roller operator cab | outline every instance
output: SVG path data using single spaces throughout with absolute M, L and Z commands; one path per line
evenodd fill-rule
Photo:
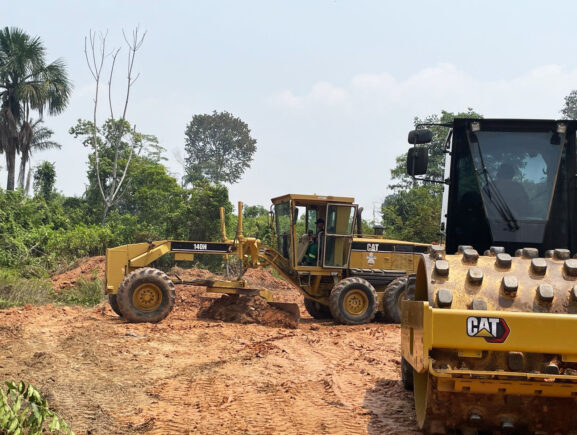
M 577 122 L 563 120 L 455 119 L 451 124 L 442 124 L 450 130 L 444 149 L 447 155 L 444 206 L 446 246 L 433 249 L 419 259 L 412 300 L 402 301 L 402 373 L 404 386 L 413 390 L 418 426 L 427 432 L 442 433 L 453 430 L 474 433 L 481 431 L 501 431 L 517 433 L 568 433 L 577 430 L 577 415 L 574 411 L 577 394 L 577 353 L 573 340 L 577 325 L 577 259 L 571 257 L 577 250 L 577 228 L 576 191 L 577 175 L 576 136 Z M 426 180 L 427 144 L 433 136 L 429 130 L 419 128 L 409 133 L 409 141 L 413 146 L 408 153 L 407 172 L 418 180 Z
M 558 248 L 565 248 L 577 253 L 576 167 L 575 136 L 577 121 L 488 119 L 456 119 L 450 124 L 451 132 L 446 151 L 450 156 L 449 172 L 445 191 L 446 201 L 446 249 L 448 253 L 457 252 L 460 245 L 471 245 L 481 253 L 493 246 L 503 246 L 506 252 L 513 255 L 517 249 L 529 247 L 536 248 L 541 252 Z M 421 132 L 428 130 L 415 130 L 410 138 L 416 146 L 410 151 L 409 162 L 422 176 L 426 170 L 421 163 L 426 163 L 426 146 L 417 145 L 432 136 Z

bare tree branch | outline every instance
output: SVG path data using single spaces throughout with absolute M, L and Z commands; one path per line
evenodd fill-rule
M 115 66 L 117 56 L 121 49 L 119 48 L 112 53 L 112 63 L 110 71 L 109 79 L 108 84 L 108 95 L 110 114 L 110 118 L 114 120 L 114 115 L 112 101 L 112 84 L 113 74 Z
M 143 43 L 144 39 L 146 35 L 146 30 L 140 38 L 139 36 L 139 26 L 133 32 L 132 42 L 128 41 L 125 33 L 123 30 L 123 34 L 125 41 L 129 48 L 128 55 L 128 59 L 127 66 L 128 64 L 127 77 L 127 86 L 124 109 L 122 118 L 125 119 L 130 93 L 131 87 L 134 83 L 139 76 L 139 73 L 136 78 L 136 79 L 132 80 L 132 72 L 137 51 L 139 50 Z
M 127 71 L 127 83 L 122 114 L 119 120 L 115 120 L 112 87 L 115 68 L 120 48 L 114 49 L 107 55 L 106 50 L 107 34 L 100 33 L 98 45 L 96 39 L 96 32 L 90 31 L 89 37 L 85 38 L 85 55 L 87 64 L 95 83 L 95 91 L 93 112 L 92 141 L 98 186 L 104 205 L 103 224 L 110 209 L 114 204 L 124 184 L 137 144 L 134 140 L 128 142 L 128 159 L 121 172 L 120 165 L 121 149 L 124 136 L 129 133 L 133 138 L 136 133 L 135 129 L 126 131 L 124 126 L 132 87 L 139 76 L 133 77 L 133 71 L 136 54 L 143 44 L 146 32 L 141 35 L 138 26 L 132 33 L 132 40 L 128 39 L 123 30 L 123 36 L 128 48 Z M 112 124 L 112 131 L 99 130 L 97 120 L 100 88 L 103 68 L 106 60 L 110 55 L 111 65 L 107 83 L 108 91 L 108 108 Z M 100 173 L 100 146 L 108 146 L 114 149 L 114 158 L 111 177 L 109 185 L 105 186 Z
M 98 185 L 102 198 L 106 202 L 106 197 L 100 175 L 99 155 L 97 133 L 98 128 L 97 119 L 98 98 L 99 94 L 101 72 L 104 64 L 107 33 L 105 34 L 100 33 L 100 51 L 97 56 L 95 44 L 96 33 L 91 30 L 89 35 L 92 64 L 89 57 L 86 44 L 86 37 L 85 40 L 85 54 L 88 66 L 92 74 L 95 81 L 95 92 L 93 112 L 93 146 L 95 154 L 95 162 Z

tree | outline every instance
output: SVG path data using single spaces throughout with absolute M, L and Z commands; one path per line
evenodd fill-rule
M 429 164 L 426 178 L 438 182 L 418 181 L 406 174 L 406 164 L 407 152 L 396 158 L 396 165 L 391 171 L 392 179 L 396 181 L 388 187 L 394 192 L 385 198 L 381 208 L 383 224 L 386 236 L 410 241 L 428 243 L 438 240 L 438 228 L 440 220 L 445 168 L 446 144 L 448 128 L 440 126 L 429 126 L 433 133 L 433 139 L 427 146 L 429 150 Z M 415 126 L 424 123 L 451 123 L 454 118 L 482 118 L 471 107 L 465 112 L 454 114 L 443 110 L 440 116 L 435 114 L 422 119 L 415 118 L 414 122 Z
M 432 142 L 426 145 L 429 151 L 429 160 L 427 174 L 426 178 L 438 181 L 443 181 L 444 177 L 446 151 L 445 146 L 448 130 L 448 128 L 441 126 L 427 126 L 433 133 Z M 411 176 L 406 173 L 406 164 L 407 152 L 396 158 L 396 165 L 391 171 L 391 178 L 398 181 L 394 184 L 388 186 L 392 189 L 406 189 L 418 184 Z M 423 124 L 440 124 L 451 123 L 454 118 L 481 118 L 482 116 L 475 112 L 471 107 L 465 112 L 461 112 L 456 114 L 442 110 L 440 115 L 434 114 L 422 119 L 415 117 L 414 121 L 414 125 Z M 435 183 L 423 183 L 429 186 L 435 186 Z
M 261 205 L 257 205 L 255 206 L 245 206 L 243 209 L 243 223 L 245 236 L 254 237 L 260 239 L 265 245 L 272 246 L 272 229 L 269 223 L 269 211 Z M 304 219 L 304 216 L 300 217 Z
M 18 187 L 28 193 L 31 170 L 28 171 L 28 176 L 26 176 L 26 167 L 30 161 L 33 151 L 41 151 L 49 149 L 60 149 L 61 145 L 54 141 L 50 140 L 54 132 L 46 127 L 42 126 L 43 121 L 40 119 L 30 121 L 30 141 L 23 143 L 20 151 L 21 155 L 19 175 L 18 176 Z M 26 178 L 26 185 L 25 184 L 25 176 Z
M 29 150 L 32 139 L 31 111 L 38 111 L 41 117 L 46 107 L 51 115 L 61 113 L 67 105 L 72 86 L 68 79 L 64 63 L 59 59 L 49 64 L 46 63 L 44 46 L 38 37 L 32 38 L 21 29 L 6 27 L 0 31 L 0 148 L 6 155 L 6 161 L 8 177 L 7 182 L 7 190 L 14 190 L 15 184 L 16 162 L 16 154 L 23 150 Z
M 442 188 L 432 192 L 425 186 L 416 186 L 409 189 L 400 191 L 386 198 L 382 207 L 382 222 L 388 237 L 401 240 L 407 240 L 425 243 L 429 243 L 439 240 L 438 236 L 441 208 Z
M 147 158 L 154 162 L 164 159 L 161 155 L 163 148 L 158 145 L 156 136 L 140 133 L 124 119 L 107 119 L 99 129 L 95 128 L 93 122 L 79 119 L 76 126 L 70 128 L 69 132 L 76 138 L 81 137 L 84 145 L 95 150 L 89 157 L 88 179 L 89 183 L 86 193 L 86 197 L 93 208 L 101 213 L 101 222 L 104 223 L 109 212 L 120 200 L 123 195 L 130 191 L 129 184 L 136 173 L 135 162 L 142 158 Z M 98 134 L 93 133 L 98 129 Z
M 95 83 L 95 94 L 93 102 L 93 112 L 92 121 L 85 121 L 79 120 L 76 126 L 70 129 L 70 133 L 76 137 L 81 136 L 91 136 L 83 141 L 83 145 L 92 147 L 94 160 L 90 163 L 95 166 L 96 183 L 104 205 L 102 217 L 103 225 L 109 212 L 114 205 L 123 187 L 135 151 L 142 143 L 134 127 L 126 119 L 131 88 L 140 75 L 133 76 L 133 70 L 136 54 L 143 44 L 146 32 L 141 36 L 137 27 L 133 32 L 131 41 L 123 34 L 128 49 L 127 68 L 127 83 L 120 117 L 115 116 L 112 94 L 112 85 L 116 62 L 120 48 L 115 49 L 108 55 L 106 51 L 107 34 L 100 34 L 97 42 L 97 36 L 93 31 L 85 40 L 85 55 L 87 64 Z M 99 99 L 103 70 L 107 57 L 110 57 L 110 66 L 107 85 L 109 118 L 101 127 L 97 121 Z M 109 176 L 101 179 L 101 154 L 107 151 L 111 162 L 111 167 L 105 171 Z
M 252 138 L 247 124 L 226 111 L 218 113 L 215 111 L 211 114 L 195 115 L 185 130 L 185 148 L 186 154 L 185 161 L 186 181 L 195 183 L 202 179 L 206 179 L 214 183 L 228 183 L 232 184 L 238 182 L 246 169 L 250 167 L 253 155 L 256 150 L 256 140 Z
M 151 158 L 145 157 L 136 157 L 133 161 L 129 181 L 126 185 L 127 192 L 119 196 L 117 207 L 119 213 L 137 217 L 139 222 L 148 224 L 155 238 L 163 238 L 175 236 L 180 231 L 173 222 L 178 221 L 187 197 L 185 190 L 180 186 L 176 179 L 167 174 L 166 167 Z
M 36 193 L 42 196 L 45 200 L 49 200 L 53 192 L 56 178 L 56 173 L 54 163 L 44 161 L 39 165 L 34 174 L 34 189 Z
M 564 119 L 573 120 L 577 120 L 577 90 L 572 90 L 569 95 L 564 98 L 565 102 L 564 106 L 561 111 Z

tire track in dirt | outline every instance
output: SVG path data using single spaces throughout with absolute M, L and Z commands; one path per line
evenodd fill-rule
M 180 291 L 181 302 L 170 316 L 159 324 L 128 324 L 116 317 L 106 305 L 90 309 L 47 306 L 0 311 L 0 339 L 3 351 L 0 357 L 0 372 L 5 380 L 23 380 L 39 387 L 54 408 L 69 422 L 76 433 L 105 434 L 143 433 L 152 434 L 213 433 L 365 434 L 382 433 L 416 434 L 411 395 L 403 390 L 400 381 L 398 326 L 378 324 L 348 327 L 304 317 L 298 329 L 286 329 L 257 325 L 243 325 L 196 319 L 199 291 Z M 297 294 L 283 295 L 286 299 L 303 302 Z

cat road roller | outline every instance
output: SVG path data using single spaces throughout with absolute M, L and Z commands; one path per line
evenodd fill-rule
M 413 389 L 418 426 L 428 433 L 577 433 L 577 259 L 570 256 L 577 251 L 577 186 L 576 121 L 490 119 L 456 119 L 450 124 L 442 124 L 450 130 L 444 147 L 451 161 L 446 166 L 444 207 L 446 248 L 434 247 L 420 258 L 413 288 L 408 290 L 411 300 L 402 301 L 402 374 L 405 388 Z M 409 142 L 414 145 L 408 152 L 407 171 L 413 177 L 426 175 L 428 143 L 432 140 L 432 131 L 419 127 L 409 133 Z
M 248 269 L 270 265 L 303 294 L 306 310 L 315 318 L 332 318 L 342 324 L 363 324 L 372 321 L 379 310 L 389 322 L 400 323 L 400 302 L 406 291 L 409 275 L 414 274 L 419 255 L 427 250 L 430 245 L 391 240 L 378 235 L 361 235 L 361 219 L 358 206 L 351 197 L 289 194 L 272 199 L 271 220 L 274 236 L 274 247 L 266 246 L 257 239 L 244 236 L 242 222 L 242 203 L 239 203 L 237 232 L 233 241 L 227 238 L 224 223 L 224 212 L 221 208 L 221 242 L 167 240 L 119 246 L 107 250 L 105 272 L 106 285 L 105 290 L 114 311 L 129 321 L 138 322 L 159 322 L 170 313 L 174 305 L 175 285 L 186 284 L 205 286 L 207 291 L 235 295 L 262 296 L 272 305 L 298 316 L 298 305 L 275 302 L 271 293 L 266 290 L 248 287 L 241 275 Z M 149 265 L 165 254 L 173 254 L 176 261 L 192 261 L 196 254 L 213 254 L 239 258 L 242 265 L 241 272 L 236 280 L 197 280 L 185 282 L 178 277 L 171 277 Z

